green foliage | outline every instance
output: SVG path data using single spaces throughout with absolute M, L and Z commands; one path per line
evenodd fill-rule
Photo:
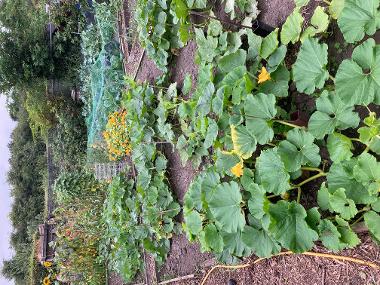
M 11 246 L 15 253 L 12 259 L 3 261 L 2 274 L 8 279 L 12 279 L 18 284 L 26 284 L 29 277 L 29 262 L 34 239 L 30 233 L 34 234 L 37 229 L 36 226 L 41 220 L 41 216 L 44 210 L 44 191 L 42 183 L 43 178 L 42 175 L 46 170 L 45 143 L 38 138 L 34 140 L 29 126 L 27 113 L 21 104 L 16 115 L 17 125 L 13 131 L 9 147 L 11 156 L 9 161 L 10 167 L 8 174 L 8 181 L 11 188 L 11 193 L 13 202 L 9 217 L 11 221 L 13 229 L 10 240 Z
M 282 28 L 281 33 L 281 42 L 286 45 L 290 42 L 295 43 L 298 41 L 302 30 L 302 25 L 304 20 L 299 10 L 300 9 L 295 9 L 292 14 L 288 17 Z
M 64 205 L 69 204 L 73 201 L 81 197 L 85 196 L 87 197 L 93 194 L 97 195 L 97 193 L 91 193 L 98 191 L 100 187 L 98 182 L 97 182 L 92 174 L 84 172 L 77 172 L 64 172 L 56 179 L 54 187 L 55 201 L 60 205 Z
M 379 104 L 380 98 L 378 78 L 379 78 L 378 70 L 380 66 L 380 49 L 373 39 L 369 39 L 355 48 L 352 55 L 352 59 L 344 60 L 339 67 L 336 77 L 336 91 L 338 95 L 345 103 L 350 105 L 361 104 L 366 105 L 373 102 Z
M 103 185 L 97 182 L 93 176 L 87 173 L 70 173 L 61 174 L 54 188 L 57 199 L 57 206 L 54 212 L 56 224 L 56 238 L 53 244 L 55 252 L 54 262 L 57 273 L 64 282 L 75 281 L 76 284 L 81 285 L 87 284 L 94 285 L 105 284 L 106 272 L 105 265 L 100 259 L 100 254 L 99 249 L 101 236 L 105 235 L 105 226 L 101 221 L 102 206 L 104 202 L 104 189 Z
M 53 69 L 53 63 L 49 57 L 48 52 L 48 47 L 45 36 L 45 24 L 47 21 L 47 16 L 43 10 L 33 6 L 32 2 L 18 1 L 2 1 L 0 9 L 0 21 L 2 28 L 0 32 L 0 89 L 4 92 L 8 91 L 17 85 L 22 86 L 28 85 L 34 78 L 47 78 Z
M 331 93 L 324 91 L 321 96 L 317 99 L 316 103 L 317 107 L 317 111 L 313 113 L 310 119 L 309 124 L 309 130 L 317 139 L 323 138 L 327 134 L 333 133 L 335 129 L 343 130 L 352 127 L 354 128 L 358 126 L 360 120 L 358 114 L 353 111 L 353 107 L 347 106 L 340 98 L 333 93 Z
M 310 26 L 306 28 L 304 32 L 301 37 L 301 41 L 303 42 L 307 37 L 314 37 L 315 35 L 326 31 L 328 27 L 329 23 L 329 17 L 321 6 L 317 6 L 315 10 L 313 15 L 311 18 L 310 22 Z
M 59 106 L 56 111 L 57 122 L 55 126 L 51 131 L 49 138 L 49 143 L 52 148 L 54 162 L 60 169 L 65 171 L 72 170 L 74 171 L 83 166 L 86 159 L 87 137 L 87 129 L 85 123 L 85 119 L 82 115 L 82 104 L 73 101 L 67 98 Z
M 55 98 L 50 98 L 46 91 L 47 85 L 47 81 L 41 81 L 27 91 L 24 105 L 29 117 L 29 124 L 32 131 L 34 137 L 40 136 L 45 139 L 47 138 L 47 134 L 49 130 L 53 127 L 56 122 L 56 119 L 54 109 L 54 103 Z
M 212 145 L 212 159 L 195 178 L 185 196 L 183 227 L 189 239 L 200 242 L 202 251 L 212 251 L 224 262 L 230 263 L 254 253 L 260 256 L 269 256 L 278 252 L 283 247 L 298 253 L 311 249 L 315 241 L 319 240 L 329 249 L 335 251 L 354 247 L 361 242 L 350 226 L 364 218 L 375 242 L 379 240 L 378 224 L 379 220 L 379 163 L 374 153 L 379 153 L 379 121 L 372 111 L 362 124 L 354 105 L 365 105 L 377 101 L 377 47 L 372 38 L 355 48 L 352 59 L 343 61 L 335 79 L 330 75 L 327 45 L 315 37 L 325 32 L 329 24 L 329 17 L 322 7 L 317 7 L 309 25 L 302 32 L 301 24 L 303 20 L 297 9 L 289 18 L 281 30 L 281 45 L 278 40 L 278 29 L 262 40 L 246 29 L 231 34 L 210 25 L 206 34 L 201 30 L 195 30 L 198 49 L 197 58 L 200 68 L 196 90 L 192 98 L 180 104 L 177 111 L 180 121 L 189 118 L 189 124 L 201 118 L 211 118 L 218 124 L 218 131 Z M 286 44 L 303 42 L 292 67 L 293 79 L 298 91 L 316 97 L 316 108 L 305 127 L 292 122 L 282 108 L 288 94 L 290 75 L 285 63 L 287 52 Z M 324 181 L 318 193 L 318 207 L 306 210 L 300 203 L 305 184 L 318 179 Z M 198 140 L 193 140 L 195 132 L 187 124 L 178 135 L 177 147 L 181 155 L 185 151 L 186 143 L 192 142 L 191 151 L 202 146 L 203 133 Z M 322 163 L 320 146 L 326 146 L 333 163 L 328 171 L 319 168 Z M 198 162 L 194 165 L 199 166 L 200 159 L 187 153 L 184 158 Z M 248 47 L 241 47 L 241 36 L 246 36 Z M 337 15 L 339 3 L 335 0 L 331 8 Z M 200 125 L 205 131 L 207 124 L 201 121 Z M 303 6 L 307 1 L 298 1 L 297 5 Z M 197 89 L 203 90 L 200 97 Z M 203 157 L 210 154 L 201 152 Z
M 166 122 L 167 116 L 165 107 L 172 108 L 166 104 L 171 100 L 176 100 L 176 91 L 175 86 L 169 88 L 166 94 L 161 91 L 156 95 L 153 89 L 146 84 L 139 85 L 131 79 L 127 79 L 130 90 L 123 95 L 122 107 L 127 110 L 126 123 L 131 150 L 132 169 L 128 174 L 132 178 L 122 176 L 115 178 L 109 187 L 108 194 L 103 213 L 103 218 L 107 227 L 107 232 L 103 246 L 103 256 L 109 259 L 110 268 L 121 274 L 126 281 L 131 280 L 142 267 L 142 248 L 153 254 L 159 265 L 164 261 L 170 248 L 169 238 L 179 229 L 174 220 L 180 210 L 179 204 L 175 202 L 167 184 L 166 173 L 167 160 L 156 148 L 155 139 L 166 139 L 171 137 L 171 124 Z
M 365 35 L 373 35 L 379 27 L 379 15 L 378 11 L 379 5 L 379 1 L 375 0 L 359 1 L 361 0 L 345 0 L 343 9 L 338 17 L 338 24 L 343 34 L 346 41 L 352 43 L 359 41 L 363 39 Z M 339 10 L 342 8 L 338 8 L 338 12 Z
M 317 39 L 306 39 L 302 45 L 295 64 L 293 66 L 293 70 L 294 80 L 296 84 L 298 92 L 303 92 L 307 94 L 313 94 L 316 88 L 321 89 L 330 75 L 326 69 L 328 52 L 327 51 L 328 48 L 326 44 L 319 44 Z
M 158 68 L 165 72 L 167 71 L 168 60 L 170 55 L 171 49 L 182 47 L 183 43 L 187 42 L 190 25 L 187 22 L 187 6 L 183 1 L 179 0 L 174 1 L 170 0 L 157 1 L 149 0 L 138 0 L 137 2 L 135 19 L 136 21 L 140 41 L 146 50 L 148 55 L 155 63 Z
M 96 162 L 103 153 L 99 150 L 104 142 L 102 138 L 102 134 L 108 121 L 108 114 L 117 110 L 120 104 L 121 92 L 125 84 L 121 53 L 119 45 L 115 40 L 115 36 L 117 33 L 117 13 L 116 6 L 112 4 L 100 3 L 102 4 L 95 4 L 95 11 L 96 25 L 90 25 L 89 28 L 82 33 L 82 48 L 85 57 L 81 70 L 81 80 L 83 84 L 81 92 L 82 98 L 85 104 L 84 113 L 88 130 L 88 134 L 87 141 L 88 145 L 87 154 L 87 161 L 91 163 Z
M 142 269 L 143 265 L 143 257 L 142 248 L 153 255 L 160 265 L 165 259 L 170 247 L 169 239 L 172 235 L 175 225 L 173 218 L 179 213 L 180 209 L 179 205 L 175 203 L 161 173 L 161 176 L 155 176 L 148 186 L 143 189 L 136 188 L 135 182 L 131 179 L 125 178 L 121 176 L 114 178 L 108 189 L 108 196 L 104 207 L 103 218 L 107 227 L 107 231 L 103 248 L 105 256 L 108 256 L 110 269 L 114 270 L 120 274 L 126 281 L 132 280 L 138 271 Z

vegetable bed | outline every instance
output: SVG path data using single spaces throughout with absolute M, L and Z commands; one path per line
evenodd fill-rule
M 157 152 L 146 167 L 138 160 L 137 178 L 148 169 L 164 154 L 169 161 L 165 166 L 168 183 L 183 206 L 183 229 L 188 239 L 199 243 L 201 251 L 211 252 L 223 263 L 237 263 L 253 254 L 260 257 L 268 257 L 279 252 L 283 248 L 299 253 L 310 250 L 339 252 L 345 249 L 360 247 L 344 252 L 350 254 L 361 253 L 364 258 L 376 258 L 379 249 L 365 237 L 363 246 L 353 228 L 363 222 L 375 243 L 379 242 L 380 215 L 379 182 L 379 123 L 376 113 L 380 99 L 377 75 L 377 55 L 379 48 L 371 37 L 376 32 L 377 2 L 347 0 L 342 7 L 337 0 L 320 6 L 300 0 L 283 25 L 263 39 L 249 30 L 211 18 L 201 22 L 201 27 L 192 22 L 190 1 L 166 1 L 166 6 L 155 6 L 157 16 L 167 14 L 165 21 L 178 21 L 194 32 L 194 40 L 181 38 L 169 49 L 157 48 L 159 58 L 152 49 L 147 53 L 163 72 L 151 75 L 144 58 L 138 79 L 149 79 L 150 83 L 142 85 L 132 81 L 128 82 L 129 92 L 123 95 L 122 106 L 131 116 L 127 120 L 132 160 L 134 149 L 143 154 L 142 144 L 149 142 L 157 145 Z M 272 271 L 269 284 L 306 278 L 313 281 L 312 274 L 324 279 L 337 277 L 339 271 L 332 262 L 325 261 L 314 264 L 306 257 L 278 257 L 254 271 L 245 272 L 238 278 L 244 285 L 268 271 Z M 347 266 L 346 282 L 379 281 L 379 275 L 367 269 L 351 278 L 358 267 Z M 284 274 L 276 264 L 286 262 L 286 268 L 297 268 L 296 264 L 305 264 L 305 270 L 296 274 L 292 269 Z M 171 274 L 184 275 L 192 272 L 177 272 L 164 264 L 161 279 Z M 222 284 L 228 275 L 218 274 L 206 284 Z M 195 54 L 196 69 L 188 58 L 183 53 Z M 154 33 L 144 35 L 145 42 L 157 40 Z M 245 16 L 255 17 L 252 7 L 246 7 Z M 152 170 L 152 179 L 165 168 L 160 163 L 159 170 Z M 132 100 L 137 93 L 142 97 L 139 104 Z M 234 14 L 234 23 L 242 23 L 238 16 Z M 162 35 L 169 35 L 172 31 L 164 30 Z M 157 82 L 152 79 L 163 74 Z M 165 56 L 172 64 L 165 64 Z M 177 63 L 185 62 L 183 69 Z M 136 137 L 145 131 L 150 133 Z M 232 17 L 232 10 L 226 18 Z

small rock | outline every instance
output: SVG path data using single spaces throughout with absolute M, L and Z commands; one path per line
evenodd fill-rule
M 237 282 L 235 280 L 231 279 L 228 281 L 228 285 L 237 285 Z

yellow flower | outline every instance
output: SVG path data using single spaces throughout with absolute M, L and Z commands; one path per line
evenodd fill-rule
M 271 80 L 270 74 L 266 69 L 265 67 L 262 67 L 261 71 L 258 77 L 258 84 L 260 84 L 269 80 Z
M 49 268 L 52 266 L 52 262 L 48 261 L 44 261 L 43 264 L 44 267 Z
M 48 278 L 50 277 L 45 277 L 43 280 L 43 285 L 50 285 L 51 283 L 50 279 Z
M 243 164 L 244 163 L 240 162 L 238 163 L 230 169 L 232 173 L 233 174 L 237 177 L 241 177 L 243 174 Z

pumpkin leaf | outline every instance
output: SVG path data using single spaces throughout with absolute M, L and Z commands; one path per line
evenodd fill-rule
M 262 42 L 259 54 L 263 59 L 267 59 L 277 48 L 279 43 L 278 38 L 278 28 L 273 31 L 266 37 L 262 40 Z
M 242 197 L 239 186 L 236 182 L 232 181 L 233 182 L 219 184 L 216 188 L 208 204 L 211 212 L 216 221 L 220 224 L 225 232 L 230 233 L 235 233 L 243 229 L 245 224 L 246 224 L 244 215 L 241 208 Z
M 309 121 L 308 127 L 310 132 L 318 139 L 322 138 L 327 134 L 333 133 L 335 129 L 343 130 L 352 127 L 354 128 L 358 126 L 360 119 L 357 113 L 353 111 L 353 107 L 348 106 L 342 102 L 341 98 L 330 92 L 324 91 L 321 96 L 317 99 L 316 103 L 317 107 L 317 111 L 313 113 Z
M 340 16 L 343 9 L 345 5 L 345 0 L 332 0 L 328 8 L 329 9 L 329 13 L 333 19 L 337 20 Z
M 317 88 L 320 89 L 324 87 L 325 81 L 329 78 L 329 74 L 326 69 L 328 52 L 327 52 L 328 48 L 326 44 L 319 44 L 317 39 L 309 38 L 304 41 L 302 45 L 296 61 L 293 67 L 293 74 L 295 83 L 298 91 L 308 94 L 312 94 Z
M 319 147 L 314 143 L 314 137 L 309 133 L 303 130 L 295 128 L 287 133 L 287 140 L 281 141 L 278 148 L 278 152 L 281 158 L 284 163 L 285 167 L 288 172 L 294 172 L 300 169 L 302 165 L 307 165 L 315 167 L 319 166 L 321 159 L 319 152 Z
M 277 112 L 275 105 L 276 101 L 275 96 L 271 94 L 267 95 L 262 93 L 260 93 L 254 96 L 251 94 L 248 95 L 245 102 L 244 108 L 247 130 L 256 137 L 257 141 L 261 144 L 265 144 L 273 139 L 274 134 L 273 130 L 269 124 L 270 120 L 274 118 Z
M 255 178 L 258 183 L 269 193 L 273 193 L 277 195 L 285 193 L 286 191 L 290 189 L 289 181 L 290 177 L 287 171 L 286 171 L 284 163 L 283 163 L 276 147 L 272 149 L 264 150 L 256 160 L 256 174 Z
M 380 215 L 373 211 L 370 211 L 364 214 L 364 219 L 366 226 L 367 226 L 370 233 L 374 240 L 378 243 L 380 243 Z
M 327 148 L 329 152 L 331 160 L 335 162 L 339 162 L 345 160 L 350 159 L 353 155 L 351 151 L 353 149 L 353 145 L 351 140 L 349 138 L 342 134 L 338 133 L 333 133 L 328 136 L 327 143 Z
M 303 42 L 309 37 L 313 37 L 317 34 L 325 32 L 327 30 L 329 23 L 329 18 L 327 14 L 325 12 L 323 7 L 319 6 L 315 9 L 315 10 L 313 15 L 310 21 L 310 26 L 306 28 L 301 37 L 301 42 Z
M 302 26 L 304 19 L 301 14 L 299 10 L 299 9 L 296 8 L 290 15 L 286 20 L 282 28 L 280 38 L 281 36 L 281 43 L 285 45 L 288 45 L 291 41 L 293 44 L 298 41 L 302 30 Z
M 280 242 L 282 246 L 296 253 L 300 253 L 312 248 L 313 244 L 318 238 L 318 234 L 310 228 L 305 219 L 307 215 L 306 210 L 299 204 L 295 202 L 280 201 L 275 204 L 272 204 L 269 211 L 272 219 L 269 229 L 271 233 L 275 238 L 276 240 Z
M 256 149 L 256 146 L 257 142 L 255 136 L 251 134 L 246 126 L 240 126 L 234 127 L 236 126 L 231 125 L 231 136 L 234 148 L 234 152 L 244 159 L 247 159 L 251 157 L 253 153 Z
M 347 42 L 352 43 L 359 41 L 363 39 L 365 35 L 373 35 L 376 31 L 379 26 L 379 14 L 378 10 L 379 6 L 379 0 L 368 0 L 364 1 L 360 0 L 345 0 L 344 7 L 338 19 L 338 24 L 343 34 L 344 38 Z
M 347 59 L 342 62 L 338 69 L 336 76 L 336 92 L 339 97 L 341 97 L 342 101 L 350 105 L 360 105 L 362 104 L 367 105 L 372 102 L 379 104 L 380 102 L 380 49 L 375 43 L 374 39 L 369 39 L 355 48 L 352 55 L 352 59 Z

